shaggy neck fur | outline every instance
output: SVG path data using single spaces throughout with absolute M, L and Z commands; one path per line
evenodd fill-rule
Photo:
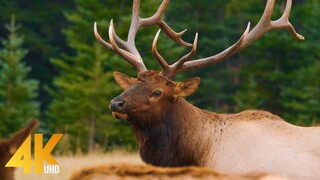
M 14 168 L 9 167 L 5 167 L 5 164 L 8 162 L 12 155 L 9 153 L 8 142 L 5 140 L 4 140 L 0 142 L 0 179 L 7 180 L 13 180 L 14 178 Z
M 178 98 L 176 102 L 172 103 L 172 107 L 167 107 L 157 114 L 141 113 L 144 116 L 136 117 L 131 117 L 129 120 L 133 127 L 135 136 L 138 143 L 141 157 L 147 163 L 158 166 L 171 166 L 169 167 L 194 165 L 199 166 L 203 165 L 206 158 L 207 158 L 210 148 L 216 143 L 219 136 L 221 135 L 222 131 L 211 131 L 214 129 L 221 129 L 220 127 L 212 128 L 212 126 L 220 126 L 221 122 L 219 115 L 214 113 L 205 111 L 195 107 L 182 98 Z M 144 122 L 143 124 L 136 122 Z

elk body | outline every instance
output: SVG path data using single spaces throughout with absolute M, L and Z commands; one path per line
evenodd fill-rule
M 17 132 L 9 139 L 5 139 L 0 141 L 0 179 L 3 180 L 13 180 L 14 178 L 14 168 L 10 167 L 5 167 L 6 164 L 14 154 L 16 151 L 30 134 L 33 133 L 38 124 L 38 121 L 34 119 L 31 123 L 24 128 L 21 129 Z
M 134 0 L 133 7 L 132 19 L 127 42 L 120 39 L 115 32 L 112 19 L 109 28 L 109 35 L 110 43 L 103 40 L 98 33 L 96 23 L 94 27 L 95 35 L 98 41 L 107 48 L 121 56 L 136 68 L 139 73 L 137 78 L 130 77 L 118 72 L 114 72 L 115 79 L 124 92 L 111 101 L 110 106 L 114 117 L 129 121 L 134 130 L 134 134 L 139 145 L 140 155 L 146 163 L 158 166 L 170 167 L 185 166 L 189 165 L 211 167 L 219 171 L 231 173 L 266 172 L 294 179 L 320 179 L 320 127 L 300 127 L 287 123 L 279 117 L 268 112 L 255 110 L 244 111 L 237 114 L 220 114 L 200 109 L 187 102 L 183 97 L 193 94 L 196 90 L 200 82 L 200 78 L 194 78 L 180 82 L 174 82 L 173 78 L 179 73 L 217 63 L 222 61 L 251 44 L 270 30 L 283 29 L 288 29 L 292 36 L 300 40 L 305 39 L 296 32 L 294 28 L 288 20 L 292 2 L 288 0 L 283 14 L 278 20 L 270 21 L 274 5 L 274 0 L 268 0 L 263 14 L 257 25 L 250 31 L 250 22 L 246 30 L 238 41 L 229 48 L 218 54 L 200 59 L 191 59 L 196 52 L 198 33 L 192 45 L 180 39 L 184 32 L 176 33 L 161 18 L 169 0 L 164 0 L 155 14 L 147 19 L 139 17 L 140 0 Z M 163 68 L 161 72 L 147 70 L 135 45 L 135 37 L 140 27 L 157 25 L 167 36 L 181 45 L 192 48 L 190 52 L 172 65 L 168 65 L 158 52 L 156 46 L 160 31 L 156 35 L 152 47 L 152 51 Z

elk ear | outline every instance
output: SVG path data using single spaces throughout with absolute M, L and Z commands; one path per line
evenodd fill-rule
M 26 127 L 21 129 L 17 132 L 8 140 L 9 151 L 12 156 L 23 143 L 28 136 L 34 132 L 38 124 L 38 120 L 34 119 L 26 126 Z
M 136 79 L 128 76 L 122 73 L 116 71 L 116 72 L 113 73 L 114 78 L 115 80 L 121 88 L 122 90 L 126 90 L 127 89 L 135 82 L 136 82 Z
M 175 93 L 176 96 L 179 97 L 183 97 L 188 96 L 194 93 L 197 89 L 201 81 L 202 80 L 198 77 L 196 77 L 180 82 L 176 82 Z

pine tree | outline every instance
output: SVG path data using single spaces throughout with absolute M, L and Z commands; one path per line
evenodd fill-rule
M 131 17 L 132 2 L 128 1 L 107 1 L 97 0 L 93 1 L 85 0 L 76 0 L 77 7 L 75 11 L 68 12 L 66 16 L 69 22 L 68 28 L 64 30 L 68 43 L 74 52 L 62 55 L 61 58 L 56 58 L 51 61 L 59 68 L 60 74 L 54 81 L 55 89 L 51 89 L 51 93 L 54 97 L 54 100 L 49 107 L 48 114 L 53 127 L 58 130 L 68 134 L 74 139 L 73 145 L 73 149 L 81 147 L 81 149 L 91 151 L 94 145 L 98 144 L 104 146 L 115 146 L 128 145 L 132 147 L 136 146 L 129 124 L 123 121 L 116 120 L 112 117 L 108 107 L 110 100 L 120 93 L 120 89 L 113 79 L 112 71 L 120 71 L 132 76 L 136 76 L 136 70 L 124 60 L 98 44 L 92 32 L 93 26 L 93 22 L 97 21 L 99 30 L 104 38 L 108 40 L 106 30 L 109 22 L 100 20 L 107 20 L 114 19 L 116 32 L 122 38 L 126 36 L 129 28 Z M 148 28 L 140 31 L 137 36 L 137 46 L 146 62 L 148 67 L 159 67 L 151 52 L 151 44 L 157 28 Z M 161 1 L 143 1 L 141 5 L 141 16 L 145 17 L 154 14 Z M 160 52 L 166 46 L 173 46 L 173 42 L 159 44 Z
M 303 34 L 305 34 L 306 40 L 304 43 L 299 44 L 298 48 L 302 50 L 294 53 L 296 56 L 295 61 L 300 63 L 293 69 L 293 73 L 287 77 L 287 83 L 281 85 L 281 99 L 285 108 L 284 117 L 292 122 L 295 122 L 304 125 L 309 125 L 320 124 L 320 53 L 320 48 L 319 43 L 320 35 L 317 26 L 320 15 L 317 13 L 320 9 L 320 0 L 314 0 L 310 1 L 307 1 L 299 6 L 296 18 L 304 23 L 302 23 Z
M 295 26 L 298 32 L 306 37 L 305 41 L 300 42 L 291 37 L 285 30 L 270 31 L 252 45 L 228 59 L 218 64 L 194 71 L 194 75 L 202 77 L 202 83 L 196 94 L 192 97 L 194 104 L 202 108 L 225 112 L 237 112 L 247 109 L 264 109 L 279 115 L 288 121 L 308 125 L 315 122 L 319 114 L 319 98 L 318 94 L 319 88 L 316 67 L 319 63 L 319 34 L 317 30 L 317 24 L 319 17 L 319 0 L 299 1 L 293 3 L 290 19 Z M 249 0 L 245 2 L 236 0 L 222 1 L 188 1 L 176 0 L 170 12 L 169 20 L 174 21 L 176 26 L 189 29 L 188 32 L 199 32 L 199 44 L 197 52 L 198 57 L 204 57 L 219 52 L 238 40 L 250 20 L 252 28 L 258 21 L 262 14 L 265 2 L 254 0 Z M 286 1 L 277 1 L 273 15 L 273 20 L 280 17 Z
M 37 117 L 39 114 L 39 103 L 34 100 L 37 96 L 38 85 L 38 81 L 29 79 L 27 78 L 29 71 L 30 73 L 31 68 L 27 66 L 23 60 L 26 54 L 27 54 L 27 50 L 22 48 L 23 39 L 17 32 L 20 26 L 15 24 L 15 19 L 13 15 L 10 24 L 6 24 L 5 26 L 9 34 L 6 40 L 1 40 L 2 46 L 0 52 L 0 120 L 1 124 L 0 129 L 0 138 L 10 135 L 11 132 L 15 132 L 23 126 L 25 122 L 27 122 L 33 117 Z
M 234 99 L 236 103 L 237 111 L 254 108 L 263 109 L 270 111 L 293 123 L 297 123 L 305 125 L 309 125 L 314 122 L 319 113 L 319 104 L 313 101 L 320 101 L 317 93 L 319 90 L 319 84 L 310 82 L 317 82 L 319 79 L 316 74 L 316 69 L 311 67 L 319 63 L 319 48 L 318 43 L 319 35 L 316 26 L 319 15 L 316 13 L 319 9 L 318 0 L 313 1 L 297 2 L 293 5 L 290 17 L 291 21 L 295 24 L 297 31 L 306 37 L 305 41 L 300 42 L 291 37 L 285 30 L 269 32 L 262 38 L 240 54 L 245 60 L 243 67 L 240 72 L 241 78 L 241 82 L 237 88 Z M 275 7 L 273 20 L 280 17 L 285 2 L 279 2 Z M 234 1 L 233 6 L 234 10 L 239 9 L 239 2 Z M 248 4 L 244 4 L 245 9 L 250 9 L 253 5 Z M 256 12 L 253 12 L 253 17 L 257 17 Z M 312 109 L 309 105 L 313 104 Z M 245 15 L 238 15 L 240 17 Z
M 112 72 L 108 65 L 108 61 L 111 57 L 96 41 L 92 32 L 93 23 L 96 17 L 102 19 L 102 12 L 106 13 L 106 10 L 98 6 L 101 2 L 97 1 L 91 1 L 79 0 L 75 11 L 69 12 L 65 15 L 70 24 L 64 31 L 69 47 L 74 51 L 68 54 L 62 54 L 60 58 L 53 58 L 52 62 L 57 68 L 60 73 L 58 77 L 54 78 L 54 88 L 48 90 L 53 97 L 53 100 L 47 112 L 51 125 L 48 125 L 55 131 L 67 134 L 71 137 L 71 150 L 79 150 L 92 151 L 95 145 L 104 143 L 114 135 L 113 127 L 121 123 L 113 119 L 107 107 L 107 99 L 110 99 L 119 89 L 113 82 Z M 101 12 L 100 16 L 98 12 Z M 129 130 L 125 130 L 124 133 Z

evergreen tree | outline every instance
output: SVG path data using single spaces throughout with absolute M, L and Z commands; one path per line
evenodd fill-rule
M 77 5 L 76 10 L 65 13 L 70 25 L 64 31 L 68 44 L 73 51 L 72 53 L 62 54 L 60 58 L 53 58 L 52 63 L 56 65 L 60 73 L 60 75 L 54 79 L 54 88 L 50 90 L 50 94 L 55 98 L 50 105 L 47 114 L 50 119 L 51 127 L 57 131 L 65 133 L 69 135 L 73 141 L 71 142 L 73 150 L 79 148 L 90 151 L 93 149 L 96 144 L 107 146 L 114 146 L 125 145 L 135 147 L 134 137 L 128 123 L 114 119 L 111 114 L 108 108 L 108 104 L 112 98 L 121 92 L 120 89 L 113 79 L 112 72 L 116 70 L 126 73 L 129 75 L 136 76 L 136 70 L 124 60 L 97 43 L 92 31 L 94 21 L 106 19 L 109 20 L 113 18 L 116 24 L 116 30 L 118 35 L 123 38 L 127 34 L 131 19 L 132 2 L 122 1 L 107 1 L 97 0 L 93 1 L 83 0 L 76 0 Z M 137 36 L 137 46 L 146 62 L 149 67 L 159 67 L 156 60 L 147 60 L 153 58 L 151 51 L 151 44 L 157 28 L 150 28 L 142 30 Z M 141 16 L 149 16 L 155 13 L 160 1 L 154 2 L 144 1 L 141 6 L 142 11 Z M 99 30 L 104 38 L 108 39 L 104 30 L 109 23 L 105 21 L 98 21 Z M 159 46 L 160 50 L 167 46 L 172 46 L 172 41 Z M 105 7 L 115 7 L 110 9 Z
M 281 97 L 287 99 L 287 101 L 284 101 L 283 104 L 286 109 L 286 112 L 284 112 L 285 117 L 299 124 L 306 125 L 319 125 L 320 121 L 319 116 L 320 118 L 320 60 L 315 60 L 313 63 L 306 67 L 300 69 L 293 74 L 294 80 L 290 86 L 282 87 Z
M 199 32 L 199 36 L 197 52 L 194 58 L 201 58 L 210 56 L 223 50 L 229 46 L 234 42 L 230 35 L 232 31 L 230 28 L 230 21 L 225 20 L 226 7 L 230 1 L 218 0 L 212 1 L 208 0 L 196 1 L 188 1 L 178 0 L 170 3 L 167 15 L 167 19 L 174 29 L 188 29 L 187 33 L 182 37 L 189 42 L 192 42 L 196 32 Z M 195 70 L 179 74 L 176 79 L 179 80 L 197 76 L 201 77 L 202 81 L 196 93 L 188 98 L 190 102 L 199 107 L 210 110 L 227 112 L 231 109 L 227 106 L 229 99 L 233 97 L 229 92 L 229 88 L 232 84 L 231 78 L 232 76 L 226 67 L 226 61 L 218 64 Z
M 38 107 L 39 109 L 39 103 L 34 100 L 37 96 L 38 82 L 27 78 L 29 71 L 30 73 L 31 68 L 27 66 L 24 61 L 24 58 L 28 51 L 22 48 L 23 39 L 17 32 L 20 26 L 15 24 L 15 19 L 13 15 L 10 24 L 6 24 L 5 26 L 9 34 L 6 40 L 1 40 L 2 46 L 0 52 L 0 120 L 1 124 L 0 129 L 0 139 L 6 136 L 10 135 L 11 132 L 15 132 L 23 126 L 25 122 L 27 122 L 33 117 L 37 117 L 39 114 Z
M 251 46 L 221 63 L 185 74 L 202 77 L 201 86 L 195 95 L 191 97 L 194 104 L 203 108 L 223 112 L 237 112 L 247 109 L 264 109 L 277 114 L 285 119 L 294 123 L 309 124 L 317 119 L 319 111 L 319 106 L 315 106 L 319 100 L 316 92 L 319 88 L 317 82 L 315 66 L 319 60 L 319 34 L 317 30 L 317 24 L 319 17 L 319 0 L 299 1 L 293 4 L 290 19 L 300 33 L 306 37 L 305 41 L 299 42 L 292 38 L 285 30 L 269 32 Z M 261 17 L 265 3 L 256 0 L 240 1 L 235 0 L 223 1 L 184 1 L 178 0 L 173 3 L 168 19 L 180 27 L 188 28 L 190 32 L 199 32 L 199 43 L 197 57 L 205 57 L 219 52 L 237 41 L 245 29 L 246 24 L 250 21 L 253 27 Z M 277 1 L 272 19 L 279 18 L 286 1 Z M 187 33 L 188 39 L 193 34 Z M 307 107 L 313 103 L 313 108 Z M 302 118 L 297 118 L 300 113 Z M 305 88 L 303 83 L 307 83 Z
M 314 1 L 296 2 L 291 13 L 291 19 L 300 33 L 306 37 L 305 41 L 299 42 L 295 40 L 284 30 L 268 32 L 265 36 L 242 53 L 241 56 L 247 60 L 240 71 L 242 79 L 235 96 L 236 106 L 238 110 L 257 108 L 267 110 L 279 115 L 288 121 L 306 125 L 310 125 L 312 121 L 314 122 L 319 113 L 320 104 L 313 103 L 313 108 L 308 107 L 314 101 L 319 101 L 319 97 L 317 93 L 320 84 L 314 83 L 320 80 L 316 75 L 316 69 L 310 67 L 318 64 L 320 49 L 318 45 L 319 35 L 316 28 L 319 16 L 316 12 L 319 11 L 319 0 Z M 275 7 L 274 13 L 274 17 L 280 17 L 281 13 L 281 7 L 284 7 L 283 1 Z M 301 103 L 300 106 L 304 106 L 305 110 L 297 106 L 297 102 Z M 301 113 L 301 117 L 296 115 Z M 313 89 L 308 93 L 309 89 Z
M 74 3 L 71 1 L 63 1 L 59 0 L 55 1 L 48 0 L 34 1 L 30 2 L 22 0 L 17 0 L 11 1 L 5 0 L 0 2 L 0 10 L 1 14 L 0 19 L 0 24 L 5 24 L 13 12 L 16 17 L 23 26 L 24 27 L 18 31 L 24 35 L 24 46 L 28 48 L 28 52 L 24 58 L 26 64 L 32 68 L 32 70 L 28 75 L 28 77 L 36 79 L 39 81 L 39 85 L 37 101 L 40 101 L 40 109 L 41 119 L 45 119 L 44 112 L 48 105 L 52 97 L 44 90 L 44 86 L 51 86 L 53 77 L 57 74 L 53 66 L 50 62 L 50 57 L 55 56 L 59 53 L 68 51 L 69 50 L 66 45 L 66 41 L 61 31 L 62 28 L 66 26 L 66 19 L 63 14 L 64 11 L 74 8 Z M 0 28 L 0 38 L 5 38 L 7 34 L 5 28 Z
M 71 150 L 77 149 L 91 151 L 94 149 L 95 144 L 102 144 L 112 139 L 114 128 L 119 123 L 121 127 L 121 121 L 114 121 L 107 107 L 107 99 L 109 99 L 119 90 L 112 80 L 112 73 L 107 60 L 111 58 L 107 51 L 96 42 L 92 32 L 93 22 L 97 19 L 103 19 L 102 14 L 109 14 L 100 1 L 94 1 L 78 0 L 76 10 L 66 13 L 66 17 L 70 24 L 64 31 L 69 47 L 74 51 L 67 54 L 62 54 L 60 58 L 56 58 L 52 59 L 52 63 L 57 67 L 60 73 L 58 77 L 54 78 L 54 88 L 49 90 L 50 93 L 54 98 L 49 107 L 47 114 L 49 118 L 49 126 L 56 131 L 68 134 L 71 138 Z M 124 130 L 124 134 L 129 130 Z M 98 24 L 107 24 L 105 22 Z M 111 141 L 107 143 L 116 143 Z
M 298 9 L 296 18 L 302 22 L 302 28 L 306 37 L 306 42 L 299 44 L 298 48 L 302 50 L 294 53 L 296 56 L 295 60 L 298 64 L 287 77 L 287 83 L 282 84 L 280 95 L 282 101 L 285 108 L 284 117 L 291 122 L 296 122 L 303 125 L 309 125 L 320 124 L 320 59 L 320 48 L 319 43 L 320 35 L 317 27 L 320 16 L 318 12 L 320 9 L 320 0 L 314 0 L 310 1 L 307 1 L 296 8 Z

